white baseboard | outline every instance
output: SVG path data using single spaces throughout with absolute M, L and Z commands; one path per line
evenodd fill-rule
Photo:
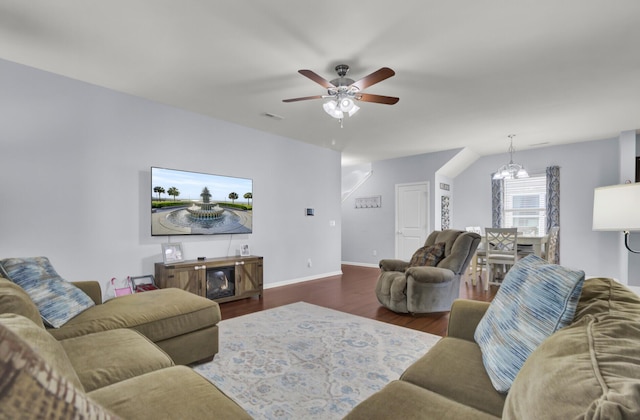
M 293 279 L 272 283 L 264 284 L 264 289 L 268 289 L 272 288 L 304 282 L 314 280 L 320 279 L 322 278 L 335 276 L 344 274 L 340 271 L 337 271 L 335 272 L 330 272 L 316 275 L 307 277 Z
M 344 261 L 340 264 L 347 265 L 360 266 L 364 267 L 375 268 L 379 268 L 379 265 L 377 264 L 368 263 L 350 262 Z

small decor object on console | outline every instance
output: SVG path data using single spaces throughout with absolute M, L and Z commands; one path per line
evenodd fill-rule
M 184 260 L 183 255 L 182 247 L 181 243 L 162 243 L 162 250 L 163 260 L 165 264 L 176 262 L 180 262 Z
M 154 290 L 157 290 L 158 288 L 155 284 L 154 277 L 151 275 L 147 275 L 145 276 L 131 277 L 131 283 L 133 287 L 134 293 L 137 293 Z
M 130 276 L 123 280 L 119 280 L 114 277 L 110 281 L 115 297 L 117 297 L 132 294 L 133 292 L 132 290 Z
M 248 244 L 242 244 L 240 248 L 240 255 L 243 256 L 249 256 L 250 254 L 250 249 Z

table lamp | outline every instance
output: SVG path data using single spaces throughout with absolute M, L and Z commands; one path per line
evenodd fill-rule
M 593 230 L 598 231 L 621 231 L 625 233 L 625 245 L 628 250 L 633 253 L 640 253 L 631 249 L 629 245 L 629 239 L 630 231 L 640 231 L 640 183 L 632 183 L 595 188 L 594 193 L 593 222 Z

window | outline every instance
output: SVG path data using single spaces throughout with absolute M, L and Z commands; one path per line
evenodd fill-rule
M 528 178 L 518 179 L 504 179 L 503 216 L 503 227 L 506 228 L 516 227 L 522 234 L 530 236 L 537 236 L 544 235 L 546 231 L 546 175 L 536 175 Z

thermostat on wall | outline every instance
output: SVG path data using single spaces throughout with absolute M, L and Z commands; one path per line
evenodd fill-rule
M 314 209 L 312 208 L 306 208 L 306 216 L 314 216 Z

